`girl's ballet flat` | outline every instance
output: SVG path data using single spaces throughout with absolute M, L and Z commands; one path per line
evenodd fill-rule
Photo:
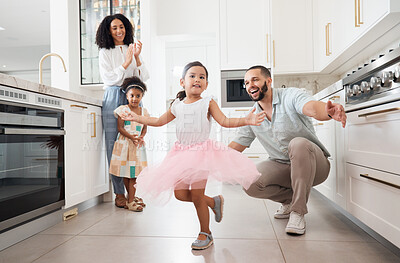
M 213 197 L 214 201 L 214 208 L 212 208 L 215 214 L 215 220 L 217 223 L 221 222 L 223 215 L 223 211 L 224 199 L 222 195 L 218 195 L 218 196 Z
M 204 232 L 200 232 L 199 234 L 202 234 L 206 236 L 206 238 L 205 240 L 201 240 L 197 239 L 193 242 L 191 248 L 195 250 L 201 250 L 205 249 L 209 247 L 213 244 L 213 239 L 212 235 Z

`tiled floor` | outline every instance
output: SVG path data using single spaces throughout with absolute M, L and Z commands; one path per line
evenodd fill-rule
M 59 224 L 0 252 L 0 262 L 71 263 L 90 262 L 143 262 L 147 263 L 156 262 L 204 262 L 209 263 L 224 262 L 228 263 L 285 262 L 364 262 L 400 262 L 400 259 L 352 223 L 329 205 L 316 194 L 312 194 L 309 204 L 310 213 L 306 215 L 307 231 L 304 236 L 290 236 L 283 232 L 288 219 L 273 219 L 273 214 L 279 205 L 273 202 L 250 198 L 237 186 L 217 184 L 207 188 L 207 193 L 211 196 L 221 192 L 225 198 L 224 218 L 220 224 L 211 221 L 211 228 L 216 244 L 204 251 L 192 251 L 189 247 L 199 232 L 194 207 L 189 203 L 182 203 L 173 199 L 164 207 L 153 206 L 150 202 L 143 213 L 136 213 L 117 208 L 111 203 L 105 203 L 82 212 L 75 218 Z

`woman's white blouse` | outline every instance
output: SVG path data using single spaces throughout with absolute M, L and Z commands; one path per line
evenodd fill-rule
M 127 45 L 118 45 L 114 48 L 110 49 L 101 48 L 99 52 L 99 64 L 100 74 L 104 84 L 104 89 L 111 86 L 121 86 L 125 78 L 135 76 L 139 77 L 143 81 L 149 80 L 149 74 L 147 70 L 141 57 L 140 58 L 142 65 L 137 67 L 135 58 L 132 59 L 132 63 L 126 69 L 121 65 L 125 62 L 126 54 L 128 47 Z

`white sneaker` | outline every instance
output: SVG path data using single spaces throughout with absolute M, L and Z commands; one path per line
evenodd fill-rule
M 301 235 L 305 233 L 306 227 L 305 218 L 304 220 L 304 215 L 302 215 L 296 212 L 292 211 L 290 214 L 290 217 L 287 225 L 285 229 L 286 233 L 295 234 Z
M 275 212 L 274 217 L 274 218 L 279 219 L 284 219 L 289 218 L 291 206 L 290 204 L 281 204 L 281 205 L 277 211 Z

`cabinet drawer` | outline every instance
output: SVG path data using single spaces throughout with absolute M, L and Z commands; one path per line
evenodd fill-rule
M 369 167 L 393 173 L 400 174 L 400 142 L 399 138 L 400 122 L 400 101 L 386 104 L 373 107 L 348 113 L 348 124 L 346 128 L 346 158 L 347 162 L 358 164 Z
M 368 174 L 368 176 L 375 178 L 387 180 L 400 185 L 400 176 L 370 169 L 356 165 L 346 164 L 346 173 L 349 181 L 348 204 L 347 203 L 348 211 L 367 225 L 384 237 L 397 246 L 400 247 L 400 220 L 397 219 L 400 217 L 400 209 L 397 209 L 398 205 L 400 202 L 400 189 L 369 179 L 362 177 L 362 175 Z

